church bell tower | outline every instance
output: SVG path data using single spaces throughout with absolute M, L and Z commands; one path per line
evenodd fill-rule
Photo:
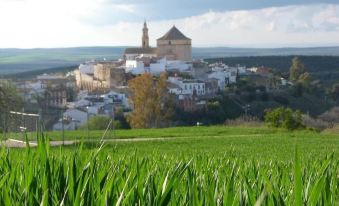
M 145 20 L 144 24 L 142 32 L 143 32 L 142 37 L 142 48 L 149 48 L 149 41 L 148 30 L 147 25 Z

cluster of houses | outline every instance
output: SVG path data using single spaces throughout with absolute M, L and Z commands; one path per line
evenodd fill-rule
M 96 94 L 91 94 L 86 91 L 79 92 L 77 100 L 73 102 L 69 102 L 66 109 L 63 113 L 61 118 L 53 126 L 53 130 L 63 130 L 61 129 L 69 130 L 73 130 L 77 129 L 86 123 L 90 117 L 100 115 L 109 117 L 114 118 L 115 112 L 117 108 L 130 109 L 127 96 L 123 93 L 119 93 L 112 91 L 100 95 Z
M 265 77 L 271 74 L 269 70 L 261 67 L 257 68 L 247 68 L 239 65 L 231 67 L 220 62 L 209 64 L 201 60 L 192 60 L 192 53 L 191 40 L 182 33 L 174 26 L 163 36 L 157 40 L 157 47 L 153 48 L 149 46 L 148 28 L 145 21 L 142 33 L 142 42 L 141 47 L 133 48 L 127 48 L 123 55 L 123 59 L 116 61 L 93 61 L 82 63 L 75 71 L 63 76 L 46 74 L 40 75 L 33 81 L 23 83 L 19 81 L 18 86 L 22 92 L 25 100 L 32 103 L 38 103 L 44 107 L 52 107 L 62 109 L 62 114 L 58 121 L 53 126 L 53 130 L 74 130 L 85 124 L 91 116 L 102 115 L 113 117 L 116 108 L 120 108 L 125 111 L 133 109 L 129 104 L 128 99 L 128 81 L 138 75 L 145 73 L 149 73 L 155 76 L 159 75 L 164 72 L 170 74 L 168 78 L 168 92 L 175 96 L 176 102 L 178 107 L 185 111 L 195 111 L 205 107 L 209 99 L 214 98 L 218 93 L 223 91 L 227 85 L 236 83 L 239 76 L 258 74 Z M 76 94 L 72 99 L 69 92 L 73 92 Z M 287 84 L 287 80 L 281 79 L 281 81 Z
M 18 81 L 14 81 L 25 102 L 32 103 L 39 103 L 40 106 L 44 108 L 51 107 L 63 107 L 66 105 L 68 97 L 67 88 L 75 88 L 74 80 L 71 73 L 67 73 L 66 75 L 57 75 L 45 74 L 39 75 L 33 80 L 28 81 L 26 80 Z

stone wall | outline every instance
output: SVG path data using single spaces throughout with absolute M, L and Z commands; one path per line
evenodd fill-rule
M 174 60 L 191 61 L 192 59 L 192 53 L 191 40 L 157 40 L 157 56 L 160 57 L 165 57 L 169 59 L 170 60 Z
M 95 65 L 94 70 L 94 75 L 83 73 L 82 73 L 78 70 L 75 71 L 76 81 L 77 88 L 82 89 L 89 90 L 87 91 L 105 90 L 119 86 L 123 86 L 127 84 L 127 77 L 125 73 L 125 70 L 121 68 L 118 68 L 115 64 L 111 63 L 99 63 Z

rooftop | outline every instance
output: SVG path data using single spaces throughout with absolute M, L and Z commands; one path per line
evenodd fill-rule
M 167 87 L 169 88 L 173 88 L 174 89 L 175 88 L 180 89 L 180 86 L 176 84 L 169 82 L 168 83 Z
M 180 31 L 174 26 L 165 34 L 165 35 L 158 39 L 159 40 L 191 40 L 191 39 L 187 37 Z
M 124 53 L 127 54 L 152 54 L 156 53 L 156 48 L 145 48 L 138 47 L 134 48 L 126 48 Z
M 182 82 L 185 83 L 205 83 L 201 80 L 193 79 L 186 79 Z

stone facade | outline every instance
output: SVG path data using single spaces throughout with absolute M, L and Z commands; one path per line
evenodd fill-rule
M 93 72 L 85 73 L 81 72 L 80 70 L 76 70 L 75 72 L 76 80 L 76 84 L 79 89 L 84 89 L 90 91 L 94 91 L 107 90 L 111 88 L 122 86 L 125 86 L 127 83 L 127 77 L 124 69 L 123 68 L 119 68 L 119 65 L 109 62 L 107 63 L 97 63 L 92 65 Z
M 142 48 L 149 48 L 149 41 L 148 30 L 146 22 L 144 22 L 143 32 L 142 39 Z
M 142 46 L 137 48 L 126 48 L 124 55 L 125 60 L 135 60 L 138 56 L 142 56 L 152 58 L 156 57 L 159 58 L 165 58 L 169 60 L 177 60 L 189 62 L 192 61 L 192 46 L 191 39 L 187 37 L 174 26 L 163 36 L 157 40 L 157 47 L 155 48 L 149 47 L 149 42 L 148 29 L 145 21 L 142 33 Z
M 164 36 L 158 39 L 157 40 L 157 56 L 160 58 L 166 57 L 169 60 L 171 60 L 192 61 L 192 54 L 191 39 L 190 39 L 185 36 L 174 26 L 164 35 Z

